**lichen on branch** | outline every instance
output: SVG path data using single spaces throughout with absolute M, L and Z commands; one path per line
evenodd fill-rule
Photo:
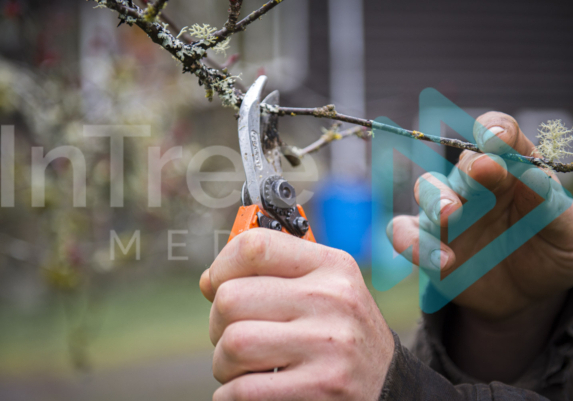
M 559 161 L 566 156 L 573 155 L 573 153 L 567 150 L 571 147 L 571 143 L 573 140 L 572 130 L 566 128 L 563 124 L 561 120 L 551 120 L 546 123 L 542 123 L 539 128 L 537 137 L 539 140 L 539 144 L 536 148 L 536 151 L 540 153 L 545 158 L 552 162 L 555 161 Z
M 162 11 L 166 6 L 169 0 L 157 0 L 153 3 L 148 3 L 147 7 L 144 14 L 144 17 L 147 22 L 155 22 Z M 133 3 L 131 3 L 130 6 L 133 6 Z
M 232 85 L 237 78 L 232 76 L 228 72 L 206 67 L 201 60 L 206 56 L 208 47 L 213 47 L 214 42 L 208 45 L 203 39 L 189 44 L 174 36 L 169 30 L 167 24 L 156 21 L 149 21 L 149 14 L 141 9 L 136 5 L 130 5 L 127 0 L 91 0 L 96 2 L 99 7 L 104 7 L 119 13 L 120 25 L 125 22 L 130 26 L 134 24 L 140 28 L 156 43 L 165 49 L 178 61 L 183 65 L 183 72 L 189 72 L 199 77 L 199 84 L 205 87 L 208 94 L 212 91 L 216 92 L 221 99 L 224 106 L 239 107 L 243 94 Z M 148 9 L 152 7 L 167 3 L 158 1 L 152 5 L 148 5 Z
M 230 36 L 225 40 L 221 42 L 216 42 L 216 38 L 212 34 L 218 30 L 214 27 L 212 27 L 208 24 L 203 24 L 202 26 L 198 24 L 193 24 L 190 28 L 186 26 L 181 30 L 177 36 L 177 39 L 185 33 L 188 33 L 190 36 L 199 40 L 198 44 L 203 44 L 213 49 L 217 53 L 221 53 L 226 54 L 226 50 L 229 50 Z
M 152 40 L 171 53 L 174 58 L 183 64 L 183 72 L 191 72 L 199 78 L 199 84 L 205 86 L 207 99 L 212 100 L 214 93 L 218 94 L 224 106 L 239 108 L 244 95 L 235 85 L 238 77 L 230 75 L 226 69 L 207 68 L 201 61 L 207 56 L 207 50 L 212 49 L 225 52 L 230 36 L 236 32 L 244 31 L 246 27 L 280 4 L 284 0 L 271 0 L 237 23 L 243 0 L 230 0 L 229 17 L 223 29 L 215 30 L 208 25 L 193 25 L 191 29 L 183 28 L 175 38 L 167 28 L 167 24 L 161 24 L 156 21 L 149 21 L 149 13 L 143 11 L 129 0 L 93 0 L 100 6 L 119 12 L 120 23 L 135 24 L 147 33 Z M 372 129 L 376 129 L 418 140 L 428 141 L 443 145 L 476 152 L 482 152 L 475 144 L 459 140 L 429 135 L 416 131 L 412 131 L 361 118 L 354 117 L 338 113 L 334 105 L 312 108 L 293 108 L 262 104 L 261 106 L 265 111 L 281 116 L 311 116 L 349 123 Z M 572 154 L 565 150 L 572 140 L 565 135 L 572 131 L 555 130 L 546 132 L 547 142 L 542 141 L 538 149 L 543 156 L 542 158 L 511 153 L 502 155 L 504 159 L 543 167 L 549 167 L 558 172 L 573 172 L 573 163 L 565 164 L 558 161 L 561 157 Z M 199 40 L 187 44 L 178 38 L 187 32 Z M 166 6 L 167 1 L 158 0 L 150 6 L 148 0 L 142 0 L 150 7 Z M 322 139 L 309 146 L 321 147 L 328 142 Z

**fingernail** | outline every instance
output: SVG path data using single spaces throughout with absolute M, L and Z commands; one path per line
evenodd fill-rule
M 488 130 L 495 135 L 497 135 L 502 132 L 505 131 L 505 128 L 500 126 L 495 126 L 488 129 Z
M 455 202 L 449 199 L 441 199 L 440 202 L 440 211 L 442 211 L 446 206 L 454 203 Z
M 438 219 L 444 208 L 449 205 L 455 203 L 455 202 L 449 199 L 443 198 L 442 198 L 436 206 L 434 212 L 436 219 Z
M 500 126 L 493 126 L 483 131 L 483 134 L 478 136 L 477 139 L 478 144 L 479 148 L 483 150 L 485 147 L 488 141 L 489 141 L 505 130 L 506 129 Z
M 431 258 L 430 258 L 432 263 L 436 269 L 443 269 L 447 264 L 449 257 L 447 253 L 440 250 L 434 250 L 431 254 Z

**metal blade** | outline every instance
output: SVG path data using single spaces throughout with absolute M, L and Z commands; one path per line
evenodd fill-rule
M 274 167 L 267 161 L 261 139 L 261 122 L 260 101 L 262 92 L 267 81 L 267 76 L 260 76 L 247 92 L 243 100 L 239 113 L 238 131 L 241 155 L 246 176 L 246 183 L 245 188 L 252 203 L 264 209 L 261 198 L 261 185 L 264 181 L 268 177 L 276 174 Z
M 279 115 L 263 112 L 261 118 L 261 139 L 265 157 L 274 170 L 275 175 L 282 175 L 282 169 L 280 155 L 280 148 L 282 144 L 279 136 L 278 125 Z M 263 103 L 273 106 L 278 106 L 280 102 L 280 94 L 278 90 L 275 90 L 266 97 L 263 101 Z

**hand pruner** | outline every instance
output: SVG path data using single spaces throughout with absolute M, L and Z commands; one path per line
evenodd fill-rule
M 260 76 L 250 88 L 244 97 L 239 113 L 238 128 L 241 156 L 246 176 L 242 191 L 242 204 L 236 217 L 229 240 L 250 229 L 259 227 L 281 231 L 310 241 L 316 242 L 302 207 L 296 203 L 296 191 L 282 176 L 282 172 L 279 148 L 281 144 L 277 130 L 278 116 L 270 113 L 261 113 L 261 95 L 267 80 L 267 76 Z M 279 91 L 274 91 L 263 100 L 265 104 L 276 107 L 279 103 Z

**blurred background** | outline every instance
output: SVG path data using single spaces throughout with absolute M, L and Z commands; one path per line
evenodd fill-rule
M 198 278 L 225 243 L 238 207 L 242 176 L 231 182 L 196 182 L 188 188 L 188 167 L 191 163 L 191 181 L 201 173 L 237 171 L 228 153 L 213 151 L 215 145 L 238 152 L 237 127 L 233 109 L 222 108 L 217 98 L 210 104 L 193 76 L 182 74 L 176 62 L 136 27 L 117 26 L 117 14 L 80 0 L 0 0 L 0 125 L 14 128 L 15 206 L 0 208 L 0 400 L 209 400 L 217 384 L 211 375 L 212 346 L 208 337 L 209 304 L 198 291 Z M 468 1 L 288 0 L 232 40 L 227 55 L 210 55 L 220 64 L 237 53 L 241 58 L 229 69 L 247 88 L 259 74 L 269 75 L 268 90 L 280 89 L 282 105 L 306 107 L 335 103 L 339 112 L 372 119 L 384 115 L 406 128 L 417 129 L 418 97 L 423 88 L 434 87 L 475 117 L 491 109 L 513 114 L 533 143 L 539 123 L 560 118 L 570 128 L 573 124 L 573 7 L 565 1 Z M 304 159 L 303 165 L 295 169 L 283 164 L 303 203 L 319 242 L 347 250 L 359 261 L 369 286 L 370 231 L 384 229 L 370 224 L 369 143 L 353 137 Z M 78 147 L 85 156 L 87 168 L 87 208 L 72 207 L 72 165 L 65 159 L 57 159 L 46 168 L 46 207 L 31 207 L 31 147 L 44 147 L 44 154 L 64 144 Z M 109 139 L 84 137 L 83 125 L 148 125 L 152 136 L 125 139 L 125 207 L 110 208 L 110 177 L 118 173 L 110 168 Z M 420 316 L 415 273 L 389 292 L 372 292 L 389 323 L 408 345 Z M 200 22 L 221 28 L 226 19 L 227 0 L 171 0 L 165 12 L 178 28 Z M 183 157 L 164 166 L 161 207 L 149 207 L 147 190 L 148 148 L 159 146 L 162 153 L 175 146 L 183 147 Z M 317 139 L 328 122 L 307 117 L 283 118 L 280 123 L 282 140 L 302 148 Z M 396 176 L 395 213 L 416 213 L 412 187 L 421 170 L 404 158 Z M 110 261 L 110 230 L 126 245 L 137 230 L 140 234 L 140 253 L 133 246 L 125 256 L 116 246 L 116 259 Z M 459 151 L 436 147 L 449 161 L 456 162 Z M 180 244 L 169 257 L 168 230 L 179 232 L 172 241 Z M 263 1 L 244 0 L 243 15 L 261 5 Z M 572 177 L 561 175 L 564 185 L 572 191 Z M 444 124 L 443 135 L 462 138 Z M 199 162 L 206 149 L 218 154 Z

